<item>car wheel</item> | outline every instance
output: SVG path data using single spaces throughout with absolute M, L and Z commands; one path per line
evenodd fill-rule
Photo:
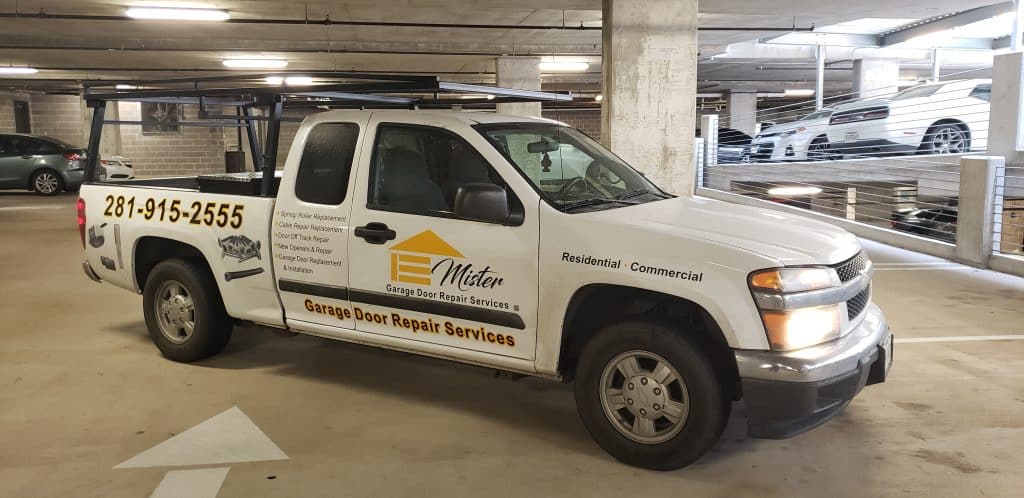
M 925 136 L 921 146 L 922 153 L 931 154 L 951 154 L 966 153 L 970 151 L 970 143 L 969 132 L 959 126 L 951 124 L 934 126 Z
M 50 196 L 55 195 L 64 189 L 64 183 L 59 173 L 55 171 L 47 169 L 43 169 L 34 173 L 30 179 L 30 189 L 38 194 Z
M 191 262 L 177 259 L 172 259 L 157 264 L 147 277 L 143 295 L 144 316 L 151 339 L 166 358 L 181 362 L 194 362 L 221 352 L 230 340 L 233 324 L 225 310 L 215 282 L 210 274 L 203 268 Z
M 577 364 L 575 392 L 578 411 L 585 426 L 597 443 L 613 457 L 627 464 L 654 470 L 674 470 L 690 464 L 710 449 L 720 436 L 729 417 L 731 405 L 708 357 L 697 345 L 668 326 L 655 322 L 637 321 L 610 325 L 599 332 L 585 347 Z
M 823 136 L 815 137 L 807 147 L 807 157 L 809 161 L 823 161 L 829 159 L 828 149 L 829 145 L 827 137 Z

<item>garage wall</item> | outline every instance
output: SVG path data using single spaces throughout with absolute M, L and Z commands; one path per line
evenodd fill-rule
M 13 108 L 14 94 L 0 94 L 0 133 L 13 133 L 15 130 L 14 107 Z
M 600 109 L 587 109 L 555 110 L 547 109 L 542 111 L 542 117 L 557 120 L 578 128 L 586 134 L 598 141 L 601 135 L 601 113 Z
M 59 139 L 72 145 L 85 146 L 83 126 L 81 100 L 78 96 L 32 94 L 29 99 L 29 104 L 31 120 L 31 129 L 33 134 L 44 135 Z
M 224 155 L 228 142 L 225 138 L 226 134 L 234 135 L 234 129 L 187 126 L 180 127 L 180 132 L 161 134 L 142 134 L 142 126 L 128 125 L 120 125 L 122 155 L 132 160 L 137 176 L 159 176 L 192 175 L 225 172 Z M 120 120 L 125 121 L 141 120 L 141 104 L 134 102 L 120 102 L 119 107 Z M 198 121 L 198 106 L 185 105 L 183 111 L 185 121 Z M 229 139 L 232 144 L 236 141 L 233 136 Z

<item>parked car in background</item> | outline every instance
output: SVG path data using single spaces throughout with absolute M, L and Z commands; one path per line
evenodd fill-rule
M 958 209 L 954 206 L 921 209 L 910 209 L 895 212 L 890 226 L 894 229 L 927 237 L 955 243 L 958 214 Z
M 23 134 L 0 134 L 0 189 L 27 189 L 43 195 L 54 195 L 62 191 L 76 191 L 83 181 L 85 150 L 80 147 L 71 145 L 51 137 Z
M 110 181 L 130 180 L 135 178 L 133 166 L 130 160 L 122 156 L 116 155 L 108 158 L 101 159 L 100 163 L 106 174 L 106 178 Z
M 871 156 L 921 153 L 930 154 L 966 153 L 972 150 L 982 150 L 986 147 L 991 93 L 991 79 L 972 79 L 920 85 L 907 89 L 887 98 L 872 99 L 835 106 L 826 132 L 831 151 L 837 154 L 856 156 Z
M 729 128 L 719 128 L 718 133 L 718 164 L 733 164 L 749 162 L 749 150 L 753 137 L 741 131 Z
M 825 131 L 832 113 L 832 109 L 821 109 L 805 116 L 799 120 L 783 124 L 779 124 L 766 128 L 753 139 L 750 148 L 750 156 L 751 162 L 822 160 L 828 157 L 828 139 Z

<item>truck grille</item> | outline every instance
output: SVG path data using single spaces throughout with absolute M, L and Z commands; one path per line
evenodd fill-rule
M 862 251 L 852 258 L 835 266 L 834 267 L 841 281 L 845 283 L 855 279 L 862 275 L 869 263 L 866 254 Z M 870 300 L 870 284 L 853 297 L 846 301 L 848 314 L 848 319 L 852 320 L 861 314 L 866 308 Z
M 852 320 L 861 314 L 868 304 L 870 296 L 870 284 L 869 286 L 846 302 L 848 313 L 848 319 Z
M 854 257 L 847 261 L 835 266 L 835 268 L 841 281 L 845 283 L 857 277 L 867 267 L 868 261 L 866 254 L 862 251 Z

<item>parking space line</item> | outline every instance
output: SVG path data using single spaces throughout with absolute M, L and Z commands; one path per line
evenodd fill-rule
M 59 209 L 66 208 L 69 206 L 59 205 L 42 205 L 40 206 L 16 206 L 0 207 L 0 211 L 22 211 L 27 210 L 50 209 Z
M 1001 341 L 1024 340 L 1024 334 L 1019 335 L 998 335 L 976 336 L 961 336 L 939 337 L 902 338 L 895 339 L 896 344 L 907 343 L 925 343 L 948 342 L 964 342 L 987 341 Z

